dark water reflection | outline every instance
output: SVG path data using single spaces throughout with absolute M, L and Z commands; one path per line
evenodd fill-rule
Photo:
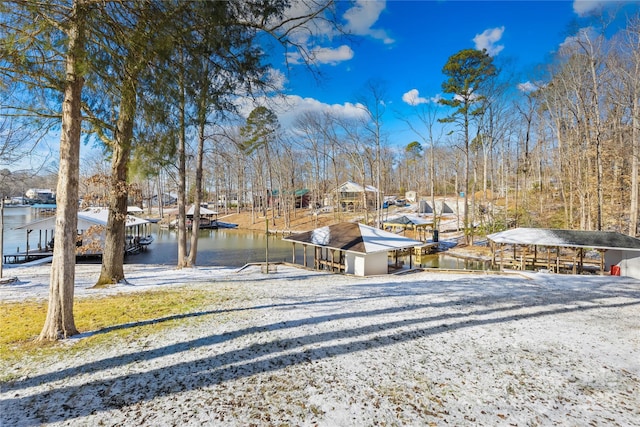
M 196 264 L 202 266 L 223 266 L 240 267 L 251 262 L 264 262 L 267 258 L 266 253 L 267 239 L 264 233 L 252 231 L 233 229 L 219 229 L 217 230 L 200 230 L 199 235 Z M 177 264 L 177 230 L 161 229 L 155 224 L 151 230 L 155 240 L 145 252 L 127 257 L 126 262 L 131 263 L 141 263 L 173 265 Z M 292 261 L 293 251 L 292 243 L 282 241 L 281 236 L 269 236 L 268 241 L 269 250 L 268 257 L 270 262 Z M 301 260 L 303 250 L 301 245 L 296 245 L 296 259 Z

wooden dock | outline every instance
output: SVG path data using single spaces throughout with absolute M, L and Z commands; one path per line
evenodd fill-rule
M 20 264 L 37 260 L 53 256 L 53 252 L 49 251 L 34 251 L 29 253 L 23 252 L 19 253 L 5 254 L 3 256 L 4 259 L 3 264 Z

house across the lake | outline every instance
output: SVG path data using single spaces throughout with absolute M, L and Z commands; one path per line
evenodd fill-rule
M 295 202 L 295 209 L 307 208 L 310 206 L 311 192 L 307 189 L 300 189 L 296 190 L 292 193 L 289 191 L 281 191 L 276 189 L 269 192 L 268 198 L 268 202 L 270 207 L 275 207 L 281 204 L 283 199 L 290 198 L 292 195 Z
M 365 208 L 369 210 L 376 208 L 376 202 L 378 191 L 378 189 L 370 185 L 366 185 L 364 186 L 351 181 L 347 181 L 334 190 L 331 196 L 333 199 L 333 205 L 338 206 L 340 209 L 348 211 L 356 211 Z
M 33 204 L 35 203 L 52 204 L 56 204 L 56 196 L 54 191 L 50 189 L 44 189 L 30 188 L 25 192 L 26 202 Z

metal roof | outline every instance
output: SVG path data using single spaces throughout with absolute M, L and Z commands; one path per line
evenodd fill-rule
M 218 212 L 207 208 L 201 205 L 200 210 L 200 216 L 213 215 L 218 215 Z M 185 206 L 185 216 L 194 216 L 195 206 L 196 205 L 192 204 L 187 208 Z M 173 215 L 177 216 L 179 213 L 179 208 L 173 209 L 165 209 L 164 212 L 165 215 Z
M 203 206 L 200 206 L 200 215 L 218 215 L 218 212 L 216 211 L 211 210 Z M 189 216 L 193 216 L 195 211 L 195 206 L 193 203 L 186 212 L 185 215 Z
M 355 183 L 351 181 L 347 181 L 341 185 L 337 188 L 337 192 L 346 193 L 361 193 L 365 191 L 378 193 L 378 191 L 376 188 L 370 185 L 366 185 L 364 188 L 362 185 Z
M 94 225 L 99 225 L 106 226 L 108 218 L 108 208 L 89 208 L 85 210 L 78 212 L 78 222 L 77 226 L 78 230 L 85 230 Z M 34 221 L 14 228 L 16 229 L 33 230 L 51 230 L 55 229 L 56 219 L 55 215 L 46 218 Z M 127 215 L 125 225 L 125 227 L 129 227 L 149 223 L 148 221 L 131 215 Z
M 401 216 L 391 217 L 382 222 L 386 225 L 411 226 L 417 227 L 418 226 L 426 227 L 428 225 L 433 225 L 433 220 L 429 220 L 411 215 L 403 215 Z
M 517 228 L 488 235 L 487 238 L 495 243 L 530 245 L 572 247 L 576 247 L 598 249 L 620 249 L 636 251 L 640 251 L 640 239 L 636 238 L 616 232 L 598 231 L 570 230 L 526 228 Z
M 340 250 L 348 252 L 353 252 L 366 254 L 400 249 L 417 246 L 423 246 L 425 243 L 382 230 L 362 224 L 356 223 L 341 223 L 315 229 L 310 231 L 289 236 L 282 240 L 300 243 Z

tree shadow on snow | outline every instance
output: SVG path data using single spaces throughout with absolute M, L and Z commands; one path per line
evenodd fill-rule
M 350 298 L 333 298 L 193 313 L 114 327 L 110 330 L 169 320 L 241 311 L 261 310 L 298 308 L 313 305 L 349 304 L 351 311 L 309 317 L 304 315 L 297 319 L 241 328 L 220 334 L 211 335 L 146 351 L 139 351 L 84 364 L 53 373 L 40 375 L 3 385 L 4 392 L 16 397 L 2 401 L 2 407 L 20 408 L 24 412 L 47 413 L 46 419 L 23 417 L 20 425 L 31 426 L 46 422 L 67 421 L 115 408 L 119 408 L 173 394 L 209 387 L 258 374 L 370 349 L 375 349 L 468 328 L 571 313 L 636 306 L 640 306 L 640 292 L 636 286 L 613 290 L 604 282 L 594 282 L 593 288 L 558 289 L 542 286 L 518 287 L 510 293 L 504 291 L 509 279 L 491 277 L 484 280 L 474 279 L 465 284 L 465 280 L 447 284 L 446 289 L 429 288 L 428 280 L 419 285 L 403 281 L 353 285 L 361 287 L 361 296 Z M 109 370 L 164 357 L 173 357 L 178 361 L 181 355 L 202 347 L 212 347 L 207 356 L 193 361 L 179 361 L 174 364 L 111 377 Z M 30 387 L 99 372 L 105 371 L 105 377 L 76 385 L 51 385 L 49 390 L 22 397 L 16 391 Z M 328 325 L 332 321 L 330 330 L 289 338 L 275 338 L 278 333 L 291 329 Z M 239 344 L 238 348 L 224 350 L 215 346 L 250 336 L 252 340 Z M 424 303 L 406 304 L 407 298 L 423 293 L 434 296 Z M 388 306 L 367 308 L 365 304 L 384 298 Z M 336 328 L 340 321 L 364 319 L 347 327 Z M 55 410 L 37 411 L 42 402 Z M 477 293 L 470 289 L 470 284 L 479 287 Z M 615 298 L 615 302 L 606 302 L 604 298 Z M 436 301 L 448 295 L 446 300 Z

